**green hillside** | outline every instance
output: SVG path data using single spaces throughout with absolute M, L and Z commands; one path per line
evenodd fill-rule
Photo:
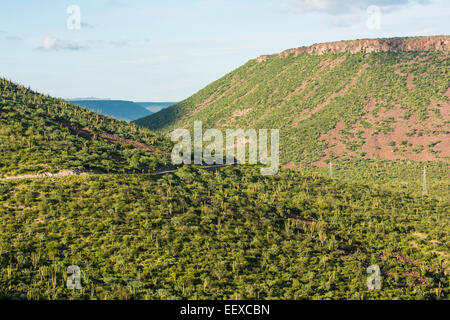
M 133 124 L 100 115 L 61 100 L 42 95 L 4 79 L 0 79 L 0 176 L 13 176 L 31 173 L 52 173 L 64 170 L 91 170 L 105 172 L 152 171 L 169 164 L 169 153 L 171 149 L 171 143 L 157 134 L 146 129 L 140 128 Z
M 186 167 L 173 174 L 158 178 L 150 176 L 89 176 L 0 183 L 0 298 L 43 299 L 448 299 L 449 267 L 449 204 L 426 197 L 414 197 L 402 192 L 391 192 L 363 185 L 353 185 L 296 171 L 284 170 L 275 176 L 261 177 L 258 168 L 232 167 L 213 172 Z M 382 290 L 369 291 L 366 285 L 367 275 L 366 270 L 369 265 L 379 265 L 382 276 Z M 66 289 L 67 268 L 71 264 L 81 268 L 82 290 Z
M 385 52 L 331 52 L 322 50 L 320 54 L 311 54 L 303 50 L 289 50 L 279 55 L 264 56 L 249 62 L 174 106 L 137 121 L 139 125 L 166 133 L 176 128 L 192 128 L 195 120 L 202 120 L 205 128 L 257 128 L 280 129 L 280 157 L 283 163 L 298 166 L 310 165 L 324 167 L 329 160 L 343 158 L 428 161 L 448 161 L 450 154 L 450 61 L 448 47 L 449 36 L 391 40 L 395 44 Z M 428 42 L 448 43 L 445 50 L 406 51 L 393 52 L 403 45 L 422 41 Z M 358 46 L 359 42 L 330 43 L 329 48 Z

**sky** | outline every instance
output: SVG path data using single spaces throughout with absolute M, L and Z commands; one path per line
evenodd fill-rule
M 0 76 L 22 84 L 40 92 L 63 98 L 77 98 L 92 97 L 140 101 L 181 101 L 244 63 L 261 55 L 277 53 L 287 49 L 324 42 L 368 38 L 439 35 L 450 35 L 450 0 L 363 0 L 359 1 L 337 0 L 79 0 L 0 0 Z

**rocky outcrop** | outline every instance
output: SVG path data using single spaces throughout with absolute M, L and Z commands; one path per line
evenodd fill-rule
M 265 55 L 258 57 L 256 60 L 258 63 L 267 61 L 269 58 L 269 56 Z
M 296 56 L 302 53 L 306 53 L 316 55 L 321 55 L 327 53 L 345 53 L 343 52 L 355 53 L 366 52 L 364 53 L 381 52 L 395 52 L 418 51 L 428 51 L 432 50 L 441 51 L 450 51 L 450 36 L 431 36 L 429 37 L 399 38 L 369 39 L 349 41 L 331 42 L 329 43 L 317 44 L 307 47 L 302 47 L 294 49 L 289 49 L 284 51 L 279 54 L 280 57 L 286 57 L 292 54 Z

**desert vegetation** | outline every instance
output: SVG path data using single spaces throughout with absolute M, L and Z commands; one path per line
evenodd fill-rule
M 90 176 L 2 182 L 0 201 L 0 297 L 5 298 L 52 299 L 371 299 L 448 299 L 448 221 L 449 203 L 426 197 L 413 197 L 404 192 L 393 192 L 360 184 L 349 184 L 317 175 L 288 170 L 271 177 L 259 176 L 257 167 L 230 167 L 213 172 L 186 167 L 172 174 L 157 178 L 143 175 L 124 178 L 113 176 Z M 374 263 L 382 269 L 382 290 L 368 291 L 366 285 L 366 268 Z M 65 285 L 68 265 L 78 265 L 82 272 L 82 290 L 68 290 Z
M 80 170 L 106 172 L 146 172 L 155 171 L 158 167 L 169 166 L 171 145 L 170 141 L 151 131 L 126 122 L 103 116 L 61 100 L 42 95 L 3 79 L 0 79 L 0 176 L 11 176 L 29 173 L 56 172 L 64 170 Z
M 448 162 L 450 149 L 447 142 L 450 129 L 450 63 L 448 51 L 411 51 L 407 52 L 343 53 L 315 55 L 305 53 L 269 56 L 264 59 L 254 59 L 206 87 L 193 96 L 166 110 L 137 121 L 139 125 L 167 133 L 176 128 L 192 128 L 194 120 L 202 120 L 206 128 L 261 128 L 280 129 L 280 155 L 282 162 L 303 165 L 325 166 L 328 160 L 345 157 L 388 160 L 440 161 Z
M 449 59 L 447 51 L 353 53 L 343 52 L 314 55 L 295 50 L 250 61 L 181 103 L 135 123 L 119 121 L 39 93 L 0 78 L 0 299 L 405 299 L 449 299 L 449 266 L 450 170 L 448 161 L 449 111 Z M 239 165 L 206 170 L 187 165 L 176 168 L 171 165 L 170 156 L 173 144 L 165 135 L 175 128 L 192 128 L 194 120 L 202 120 L 206 128 L 257 128 L 280 129 L 280 152 L 284 166 L 276 176 L 261 176 L 259 166 Z M 382 290 L 367 290 L 367 269 L 370 265 L 381 267 Z M 81 290 L 69 289 L 67 267 L 77 265 L 81 271 Z M 73 169 L 86 175 L 59 177 L 44 175 Z M 28 174 L 43 176 L 13 180 L 4 179 Z M 169 173 L 156 176 L 155 171 L 173 169 Z

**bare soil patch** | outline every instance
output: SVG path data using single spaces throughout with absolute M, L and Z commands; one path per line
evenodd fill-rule
M 61 120 L 57 122 L 65 127 L 67 127 L 75 131 L 77 135 L 86 139 L 90 140 L 96 135 L 110 143 L 118 143 L 124 145 L 130 145 L 137 149 L 145 150 L 153 153 L 168 154 L 152 146 L 132 140 L 127 139 L 115 136 L 111 134 L 105 133 L 99 133 L 87 128 L 80 128 L 67 121 L 61 121 Z
M 312 111 L 305 115 L 301 116 L 294 122 L 294 126 L 298 126 L 298 124 L 302 121 L 306 120 L 330 104 L 332 100 L 333 100 L 338 97 L 342 97 L 349 89 L 355 85 L 363 73 L 363 72 L 369 68 L 369 64 L 368 66 L 367 64 L 363 66 L 361 70 L 359 70 L 355 76 L 348 85 L 346 85 L 343 89 L 336 93 L 334 93 L 327 98 L 324 102 L 316 106 Z

